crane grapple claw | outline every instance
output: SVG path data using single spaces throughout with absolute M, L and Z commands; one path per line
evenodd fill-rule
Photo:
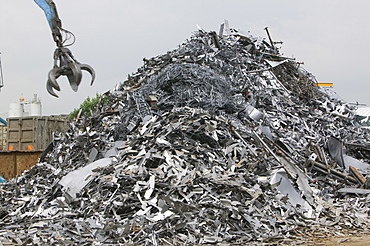
M 82 70 L 86 71 L 90 73 L 92 78 L 91 81 L 91 86 L 95 79 L 95 73 L 94 69 L 90 66 L 86 64 L 80 64 L 73 56 L 71 52 L 68 48 L 64 47 L 58 47 L 54 53 L 54 68 L 49 72 L 48 76 L 47 87 L 47 91 L 53 96 L 58 97 L 54 90 L 60 91 L 60 87 L 58 83 L 57 84 L 57 79 L 61 76 L 66 76 L 73 91 L 77 91 L 82 79 Z

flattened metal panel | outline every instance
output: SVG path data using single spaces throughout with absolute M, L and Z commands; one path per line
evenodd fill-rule
M 93 170 L 97 168 L 101 168 L 109 165 L 112 163 L 112 159 L 108 158 L 105 158 L 98 160 L 80 169 L 75 170 L 71 172 L 66 175 L 60 180 L 59 184 L 63 186 L 63 190 L 65 194 L 70 201 L 72 201 L 77 198 L 76 197 L 76 196 L 81 190 L 84 187 L 90 182 L 92 178 Z

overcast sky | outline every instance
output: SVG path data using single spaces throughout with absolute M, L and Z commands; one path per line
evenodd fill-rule
M 30 100 L 36 94 L 40 97 L 43 107 L 43 115 L 65 114 L 78 107 L 87 96 L 94 97 L 96 93 L 103 93 L 111 89 L 143 64 L 142 59 L 159 55 L 175 48 L 188 38 L 197 30 L 196 24 L 208 31 L 218 31 L 221 24 L 226 18 L 232 28 L 250 31 L 252 35 L 266 37 L 264 27 L 268 27 L 273 40 L 284 42 L 280 52 L 305 63 L 304 67 L 315 76 L 318 81 L 334 83 L 334 88 L 345 101 L 364 103 L 370 106 L 369 60 L 370 56 L 370 1 L 358 0 L 312 0 L 308 1 L 292 0 L 239 0 L 233 1 L 205 0 L 189 0 L 185 1 L 169 0 L 138 0 L 134 1 L 114 0 L 54 0 L 64 28 L 73 32 L 77 38 L 76 43 L 70 48 L 78 62 L 90 64 L 97 73 L 95 84 L 90 88 L 90 75 L 84 71 L 82 83 L 77 93 L 72 91 L 67 81 L 62 78 L 58 80 L 62 90 L 58 92 L 59 98 L 51 97 L 46 90 L 46 82 L 48 71 L 53 67 L 53 54 L 55 47 L 44 13 L 32 0 L 1 0 L 0 5 L 0 50 L 5 85 L 0 93 L 0 113 L 7 112 L 9 103 L 17 101 L 20 96 Z

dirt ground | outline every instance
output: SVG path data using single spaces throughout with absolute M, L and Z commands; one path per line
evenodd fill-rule
M 316 238 L 311 241 L 313 242 L 308 242 L 298 245 L 311 246 L 321 245 L 336 246 L 338 245 L 343 246 L 370 246 L 370 235 L 365 235 L 361 236 L 350 236 L 340 237 L 320 238 Z

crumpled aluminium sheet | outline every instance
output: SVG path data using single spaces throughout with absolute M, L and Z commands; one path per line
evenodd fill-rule
M 30 243 L 44 245 L 77 245 L 128 244 L 151 245 L 235 244 L 304 241 L 304 236 L 323 231 L 334 234 L 344 230 L 367 230 L 369 221 L 368 193 L 365 185 L 350 173 L 329 150 L 329 141 L 332 137 L 340 140 L 341 150 L 337 153 L 345 153 L 352 158 L 350 163 L 369 163 L 370 156 L 367 149 L 369 131 L 351 126 L 352 108 L 344 102 L 331 99 L 311 84 L 316 80 L 296 62 L 283 57 L 264 40 L 233 31 L 221 36 L 200 30 L 178 48 L 163 55 L 144 60 L 144 65 L 106 95 L 109 102 L 99 105 L 93 117 L 75 120 L 68 131 L 54 140 L 54 149 L 46 154 L 43 162 L 1 187 L 0 224 L 0 239 L 2 243 Z M 362 165 L 357 174 L 367 178 L 368 169 Z M 157 98 L 156 104 L 146 103 L 146 98 Z
M 76 200 L 76 196 L 90 181 L 94 173 L 93 174 L 94 169 L 98 168 L 102 168 L 107 166 L 111 164 L 112 160 L 108 158 L 103 158 L 87 165 L 82 168 L 75 170 L 70 172 L 66 175 L 59 181 L 59 185 L 63 186 L 63 191 L 66 197 L 71 202 L 75 200 Z

